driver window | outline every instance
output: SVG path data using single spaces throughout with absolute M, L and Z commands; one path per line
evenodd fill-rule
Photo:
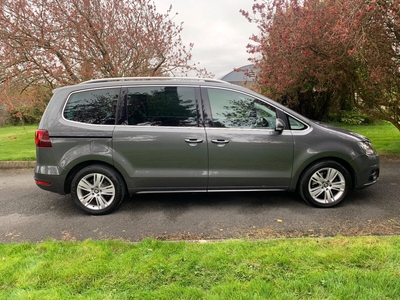
M 276 116 L 276 112 L 275 108 L 253 97 L 237 92 L 226 90 L 208 88 L 208 94 L 211 108 L 213 127 L 232 128 L 242 128 L 247 129 L 251 128 L 260 129 L 273 129 L 275 126 Z

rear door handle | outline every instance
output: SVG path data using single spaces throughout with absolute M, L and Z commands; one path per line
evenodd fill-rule
M 219 139 L 215 139 L 211 140 L 212 143 L 217 144 L 218 147 L 222 147 L 226 144 L 229 143 L 229 140 Z
M 196 146 L 198 144 L 203 142 L 203 140 L 201 139 L 192 138 L 188 138 L 184 140 L 186 141 L 185 142 L 189 144 L 191 146 Z

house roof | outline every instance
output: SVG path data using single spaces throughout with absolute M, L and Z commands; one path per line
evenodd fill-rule
M 254 74 L 254 66 L 253 64 L 249 64 L 236 69 L 227 74 L 220 79 L 229 82 L 245 82 L 243 81 L 252 82 L 253 80 L 253 76 L 247 76 L 245 72 L 249 72 L 250 74 Z

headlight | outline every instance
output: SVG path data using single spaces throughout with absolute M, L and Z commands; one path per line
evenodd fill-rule
M 362 141 L 358 143 L 360 147 L 364 152 L 367 155 L 371 156 L 376 155 L 375 149 L 374 148 L 371 143 L 372 142 L 366 141 Z

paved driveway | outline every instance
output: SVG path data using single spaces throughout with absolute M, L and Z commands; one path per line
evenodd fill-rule
M 36 187 L 33 181 L 33 169 L 15 170 L 0 170 L 0 242 L 42 241 L 49 238 L 60 240 L 105 239 L 121 239 L 131 241 L 137 241 L 147 237 L 162 239 L 202 239 L 290 237 L 346 235 L 375 235 L 400 234 L 400 162 L 387 162 L 382 164 L 380 181 L 374 186 L 364 190 L 354 192 L 352 198 L 338 207 L 329 209 L 321 209 L 310 207 L 295 194 L 289 193 L 235 193 L 142 195 L 126 199 L 117 212 L 104 216 L 89 216 L 84 214 L 74 206 L 69 196 L 62 196 L 44 191 Z

